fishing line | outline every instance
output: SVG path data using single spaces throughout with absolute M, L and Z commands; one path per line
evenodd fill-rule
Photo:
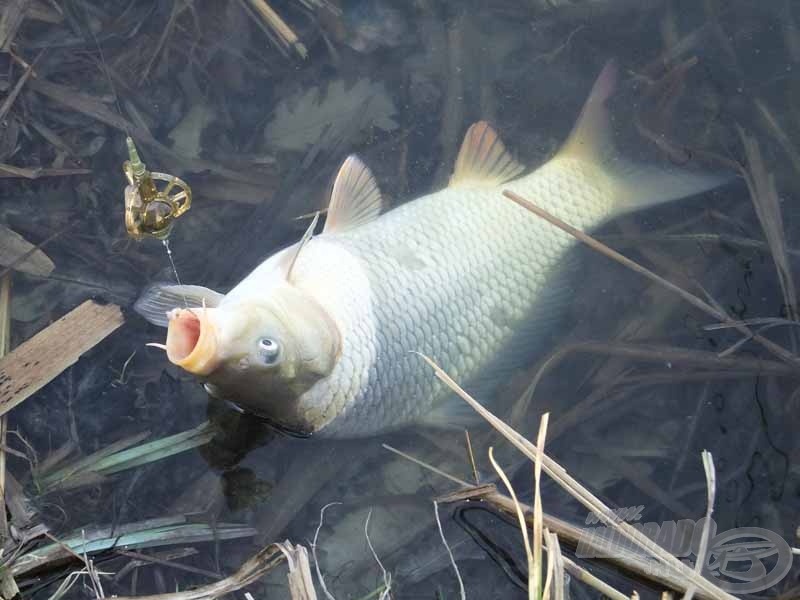
M 82 2 L 81 3 L 86 19 L 86 26 L 91 36 L 100 58 L 101 64 L 101 69 L 109 85 L 118 113 L 123 120 L 125 132 L 127 137 L 131 138 L 127 120 L 122 110 L 121 105 L 117 91 L 109 72 L 108 65 L 104 53 L 97 37 L 91 26 L 91 18 L 86 3 Z M 162 243 L 164 247 L 177 284 L 182 285 L 168 240 L 163 238 Z M 180 293 L 184 303 L 184 308 L 189 309 L 188 300 L 183 292 Z
M 97 49 L 101 60 L 101 68 L 109 84 L 119 115 L 123 118 L 126 136 L 130 137 L 130 132 L 127 126 L 127 120 L 122 110 L 118 95 L 112 79 L 108 70 L 108 66 L 101 46 L 96 35 L 91 26 L 91 18 L 86 3 L 82 2 L 81 3 L 86 19 L 86 25 Z

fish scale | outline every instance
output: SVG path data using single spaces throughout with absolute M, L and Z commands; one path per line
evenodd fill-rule
M 611 184 L 604 174 L 575 160 L 550 164 L 506 185 L 465 190 L 449 188 L 413 201 L 352 232 L 317 237 L 304 248 L 296 265 L 294 284 L 328 306 L 345 342 L 335 370 L 311 389 L 305 401 L 315 406 L 328 404 L 328 413 L 338 415 L 324 428 L 327 435 L 350 437 L 390 429 L 421 418 L 450 393 L 415 352 L 425 353 L 468 389 L 482 378 L 491 363 L 517 364 L 531 357 L 541 336 L 532 336 L 523 355 L 508 356 L 507 349 L 519 347 L 511 341 L 522 330 L 542 330 L 555 321 L 566 289 L 548 303 L 540 302 L 551 275 L 575 243 L 571 237 L 534 217 L 502 195 L 504 188 L 537 200 L 544 209 L 585 229 L 604 222 L 612 212 Z M 394 257 L 395 239 L 414 249 L 413 257 L 429 266 L 409 269 Z M 360 271 L 364 287 L 349 286 L 340 256 L 348 254 L 348 268 Z M 365 304 L 373 314 L 374 332 L 361 327 Z M 496 306 L 506 306 L 510 314 L 498 323 Z M 350 297 L 331 304 L 334 295 Z

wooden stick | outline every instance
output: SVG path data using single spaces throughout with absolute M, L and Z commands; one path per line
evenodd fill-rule
M 82 168 L 56 168 L 30 167 L 20 167 L 4 163 L 0 163 L 0 178 L 14 178 L 37 179 L 44 177 L 56 177 L 91 174 L 91 170 Z
M 291 28 L 269 4 L 264 0 L 249 0 L 250 5 L 264 21 L 267 26 L 277 35 L 281 43 L 288 47 L 292 47 L 303 59 L 307 58 L 308 54 L 306 47 L 300 42 L 298 37 Z
M 120 307 L 112 304 L 102 305 L 88 300 L 22 344 L 12 352 L 0 360 L 0 416 L 5 414 L 51 381 L 80 358 L 85 353 L 123 324 L 124 320 Z
M 273 568 L 285 560 L 285 556 L 275 544 L 270 544 L 245 562 L 236 573 L 217 582 L 185 591 L 144 596 L 114 596 L 119 600 L 212 600 L 221 596 L 226 595 L 252 584 Z

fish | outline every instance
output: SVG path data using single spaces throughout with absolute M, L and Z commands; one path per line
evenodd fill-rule
M 300 241 L 271 255 L 225 295 L 200 286 L 155 285 L 143 293 L 134 308 L 150 322 L 168 327 L 165 346 L 168 361 L 203 380 L 211 396 L 229 401 L 291 433 L 334 438 L 364 438 L 416 425 L 450 428 L 473 423 L 474 413 L 434 376 L 420 354 L 427 355 L 478 398 L 485 398 L 516 368 L 530 364 L 575 291 L 575 278 L 570 276 L 575 239 L 533 215 L 503 195 L 505 189 L 516 193 L 582 230 L 592 230 L 617 217 L 716 188 L 730 179 L 724 175 L 635 164 L 616 155 L 608 105 L 618 78 L 617 64 L 610 60 L 599 75 L 570 135 L 553 158 L 529 172 L 515 160 L 488 122 L 476 122 L 467 131 L 447 187 L 388 209 L 371 170 L 356 156 L 348 156 L 335 177 L 323 229 L 315 236 L 318 214 Z

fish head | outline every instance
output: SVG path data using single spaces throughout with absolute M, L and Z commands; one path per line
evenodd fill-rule
M 214 395 L 236 403 L 245 410 L 263 417 L 284 429 L 300 434 L 309 434 L 319 430 L 327 421 L 324 411 L 303 400 L 303 396 L 316 382 L 330 374 L 339 356 L 340 340 L 338 328 L 320 304 L 306 294 L 287 284 L 271 291 L 267 298 L 241 298 L 212 308 L 175 309 L 170 313 L 166 345 L 168 360 L 209 383 Z

